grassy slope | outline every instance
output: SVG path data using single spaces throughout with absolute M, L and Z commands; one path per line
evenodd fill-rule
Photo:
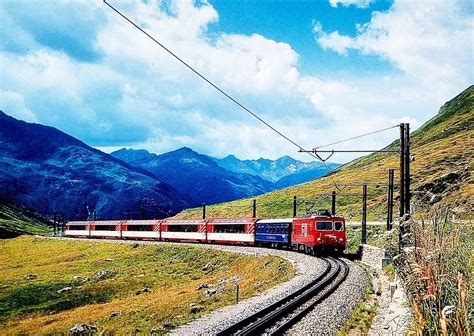
M 470 175 L 474 153 L 474 86 L 472 86 L 444 105 L 436 116 L 411 135 L 411 153 L 415 159 L 411 165 L 413 182 L 412 186 L 415 191 L 415 198 L 421 196 L 416 190 L 421 188 L 444 174 L 454 171 L 464 171 L 463 180 L 443 201 L 456 200 L 461 210 L 466 212 L 473 208 L 473 201 L 472 196 L 474 190 Z M 399 155 L 391 153 L 377 153 L 357 159 L 347 164 L 329 177 L 322 178 L 303 184 L 269 193 L 256 197 L 258 206 L 258 217 L 269 217 L 292 216 L 292 196 L 300 198 L 315 201 L 315 204 L 303 203 L 299 204 L 299 214 L 303 214 L 308 210 L 330 207 L 330 196 L 322 195 L 335 189 L 332 178 L 338 183 L 387 182 L 388 168 L 395 168 L 395 180 L 398 181 Z M 251 214 L 251 199 L 245 199 L 207 207 L 207 216 L 238 216 Z M 385 219 L 386 195 L 386 188 L 369 187 L 368 208 L 368 214 L 369 220 L 381 220 Z M 346 216 L 352 211 L 354 218 L 360 218 L 361 210 L 361 196 L 339 196 L 338 201 L 338 212 Z M 176 216 L 188 218 L 200 216 L 200 209 L 191 209 L 182 212 Z M 341 192 L 346 193 L 361 193 L 361 187 L 347 187 Z M 395 141 L 389 147 L 396 147 L 399 141 Z M 394 194 L 398 199 L 398 190 Z
M 219 279 L 240 275 L 240 298 L 247 298 L 290 278 L 294 275 L 294 270 L 288 261 L 272 256 L 262 257 L 244 256 L 220 251 L 182 245 L 162 244 L 143 245 L 135 244 L 118 244 L 103 242 L 69 241 L 24 236 L 13 239 L 0 241 L 0 305 L 0 334 L 36 334 L 67 333 L 68 329 L 79 322 L 93 324 L 101 331 L 107 331 L 118 334 L 131 334 L 138 330 L 140 334 L 147 334 L 153 328 L 163 333 L 174 326 L 185 323 L 215 308 L 234 303 L 234 286 L 229 283 L 223 293 L 214 295 L 208 298 L 203 295 L 204 290 L 196 291 L 197 286 L 204 283 L 216 284 Z M 94 275 L 100 270 L 112 270 L 115 275 L 111 278 L 99 281 Z M 196 303 L 202 310 L 192 313 L 189 303 Z M 63 287 L 73 287 L 70 291 L 60 293 L 56 292 Z M 150 287 L 150 292 L 137 295 L 137 291 Z M 121 312 L 120 316 L 111 318 L 110 314 L 115 311 Z M 35 274 L 38 278 L 31 280 L 27 279 L 27 274 Z M 202 270 L 207 263 L 213 263 L 209 270 Z M 77 274 L 83 278 L 73 280 Z
M 0 203 L 0 232 L 4 232 L 4 234 L 46 234 L 51 232 L 51 230 L 48 226 L 46 221 L 33 212 L 25 210 L 9 204 Z

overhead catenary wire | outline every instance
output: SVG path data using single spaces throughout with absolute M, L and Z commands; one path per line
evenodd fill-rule
M 136 28 L 152 40 L 171 55 L 206 82 L 217 90 L 222 94 L 254 117 L 262 123 L 285 139 L 292 144 L 300 149 L 304 148 L 298 144 L 280 131 L 278 130 L 263 119 L 254 112 L 238 101 L 210 80 L 195 69 L 185 61 L 152 36 L 130 19 L 110 4 L 105 0 L 102 1 L 111 8 L 122 17 L 130 23 Z
M 392 129 L 393 128 L 399 127 L 399 125 L 396 125 L 378 130 L 373 131 L 363 134 L 359 135 L 349 138 L 341 140 L 331 143 L 315 147 L 314 149 L 324 148 L 327 147 L 349 141 L 353 140 L 367 136 L 375 134 Z
M 304 151 L 305 149 L 300 145 L 280 131 L 271 125 L 266 121 L 244 105 L 237 100 L 195 69 L 172 51 L 152 36 L 133 21 L 105 0 L 102 1 L 119 15 L 148 37 L 190 70 L 214 88 L 230 100 L 255 118 L 280 136 L 293 145 L 298 148 L 298 150 Z M 321 160 L 336 189 L 340 190 L 336 182 L 332 176 L 330 176 L 331 171 L 325 162 L 320 158 L 316 155 L 312 153 L 307 153 L 316 159 Z

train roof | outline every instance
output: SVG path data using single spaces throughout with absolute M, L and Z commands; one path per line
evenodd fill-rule
M 294 218 L 282 218 L 280 219 L 259 219 L 258 222 L 259 224 L 263 224 L 268 223 L 268 224 L 273 223 L 289 223 L 293 222 Z

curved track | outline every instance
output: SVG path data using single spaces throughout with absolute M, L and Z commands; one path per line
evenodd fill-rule
M 324 272 L 312 282 L 284 298 L 248 317 L 219 332 L 217 335 L 254 335 L 258 334 L 277 335 L 281 335 L 295 324 L 313 308 L 325 298 L 331 294 L 345 279 L 349 271 L 349 267 L 344 261 L 330 257 L 322 258 L 326 264 Z

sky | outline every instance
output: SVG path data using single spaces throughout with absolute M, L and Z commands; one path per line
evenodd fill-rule
M 335 0 L 284 0 L 134 1 L 109 0 L 109 2 L 202 74 L 298 144 L 308 149 L 407 121 L 414 130 L 437 113 L 440 106 L 473 83 L 474 53 L 473 6 L 470 1 L 452 0 L 415 1 Z M 185 146 L 218 158 L 233 154 L 242 159 L 275 158 L 287 155 L 306 161 L 311 159 L 210 86 L 119 16 L 101 1 L 81 0 L 46 1 L 4 0 L 0 2 L 0 109 L 18 119 L 53 126 L 107 153 L 120 148 L 146 149 L 159 154 Z M 399 136 L 395 128 L 375 135 L 338 145 L 333 149 L 354 149 L 381 148 Z M 330 160 L 341 163 L 354 158 L 353 154 L 337 154 Z

